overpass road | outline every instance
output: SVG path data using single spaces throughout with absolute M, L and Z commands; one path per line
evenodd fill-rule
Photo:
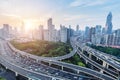
M 16 49 L 7 41 L 3 40 L 1 40 L 0 43 L 1 47 L 0 48 L 1 53 L 0 56 L 1 57 L 0 60 L 1 64 L 5 66 L 7 68 L 13 71 L 17 74 L 20 74 L 26 77 L 31 78 L 38 78 L 42 80 L 53 80 L 51 79 L 60 80 L 78 80 L 82 78 L 82 79 L 84 78 L 88 78 L 98 80 L 98 79 L 111 80 L 116 80 L 110 76 L 107 75 L 90 69 L 83 67 L 78 66 L 71 64 L 58 61 L 57 61 L 58 59 L 39 57 Z M 70 56 L 74 54 L 78 49 L 74 43 L 74 39 L 72 44 L 73 48 L 73 53 L 70 54 Z M 53 64 L 61 67 L 63 69 L 57 69 L 50 66 L 51 65 Z M 63 70 L 66 68 L 74 70 L 74 72 L 76 72 L 77 73 L 73 73 L 66 71 Z M 89 77 L 84 76 L 80 75 L 81 72 L 87 75 L 89 75 Z M 49 66 L 43 64 L 40 62 L 45 62 L 49 64 Z M 59 60 L 64 59 L 69 57 L 67 57 L 63 58 L 65 55 L 64 56 L 63 55 L 61 59 L 60 57 Z M 75 41 L 77 39 L 76 37 Z
M 27 72 L 26 70 L 31 71 L 31 72 L 30 75 L 27 75 L 26 74 L 27 77 L 31 75 L 31 76 L 35 75 L 34 76 L 37 78 L 39 78 L 42 80 L 49 80 L 49 78 L 51 79 L 56 78 L 54 79 L 63 80 L 61 79 L 66 80 L 77 80 L 79 79 L 81 75 L 74 74 L 70 73 L 60 70 L 55 69 L 48 66 L 43 65 L 31 60 L 30 58 L 25 58 L 21 57 L 18 55 L 17 54 L 13 55 L 13 53 L 7 45 L 6 42 L 1 42 L 3 43 L 2 46 L 3 47 L 5 48 L 0 51 L 4 51 L 0 53 L 4 53 L 5 54 L 1 54 L 1 56 L 7 58 L 5 59 L 9 60 L 9 63 L 16 65 L 14 70 L 11 71 L 16 71 L 18 73 L 20 72 L 15 69 L 17 69 L 16 66 L 20 66 L 18 67 L 23 69 L 19 70 L 23 72 L 24 74 L 24 72 L 28 73 Z M 37 74 L 39 74 L 39 75 L 43 74 L 44 75 L 42 79 L 41 78 L 41 76 L 37 77 L 39 76 L 35 76 Z M 12 67 L 8 67 L 10 66 L 3 64 L 9 68 L 10 68 Z M 33 74 L 32 75 L 32 71 L 33 73 L 35 72 L 36 74 Z M 11 66 L 13 66 L 12 64 Z
M 99 51 L 91 48 L 87 46 L 84 45 L 83 47 L 82 43 L 78 42 L 76 42 L 76 45 L 82 49 L 83 50 L 88 51 L 86 52 L 90 53 L 100 59 L 104 61 L 118 70 L 119 72 L 120 70 L 120 63 L 115 60 L 111 57 L 112 56 L 105 53 Z M 114 58 L 115 58 L 115 57 L 114 56 Z M 115 66 L 113 66 L 113 65 L 114 65 Z
M 117 79 L 119 78 L 120 72 L 120 63 L 115 60 L 117 58 L 113 56 L 107 54 L 91 48 L 92 47 L 86 46 L 86 43 L 81 41 L 82 40 L 77 40 L 79 41 L 75 41 L 77 42 L 75 43 L 77 48 L 78 48 L 77 52 L 80 56 L 81 57 L 86 61 L 87 64 L 87 62 L 96 67 L 103 73 L 104 72 L 105 74 L 106 72 L 108 76 L 109 75 Z M 101 63 L 98 62 L 101 61 Z

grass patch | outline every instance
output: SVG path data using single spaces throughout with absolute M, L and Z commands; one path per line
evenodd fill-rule
M 0 80 L 7 80 L 5 78 L 1 77 L 0 76 Z
M 116 48 L 108 47 L 97 46 L 92 44 L 93 45 L 86 44 L 89 46 L 92 48 L 93 48 L 102 52 L 113 55 L 120 58 L 120 49 Z
M 49 57 L 53 57 L 65 55 L 65 54 L 70 53 L 71 50 L 72 52 L 72 48 L 71 45 L 67 43 L 57 42 L 41 41 L 43 40 L 39 41 L 40 40 L 26 42 L 24 43 L 17 42 L 14 40 L 15 41 L 11 41 L 12 45 L 16 48 L 23 51 L 36 55 L 41 56 Z
M 80 66 L 85 67 L 87 66 L 83 63 L 78 54 L 75 54 L 75 55 L 68 59 L 62 60 L 64 62 L 74 64 Z

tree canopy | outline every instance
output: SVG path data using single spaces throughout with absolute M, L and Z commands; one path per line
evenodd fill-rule
M 14 41 L 11 41 L 12 45 L 18 49 L 26 52 L 40 56 L 51 57 L 61 56 L 71 52 L 72 50 L 72 48 L 70 44 L 68 43 L 56 42 L 52 42 L 46 41 L 38 40 L 36 41 L 31 41 L 22 43 Z
M 87 45 L 90 46 L 90 47 L 103 52 L 109 54 L 113 55 L 117 57 L 120 57 L 120 49 L 116 48 L 108 47 L 98 46 L 91 44 L 93 45 Z

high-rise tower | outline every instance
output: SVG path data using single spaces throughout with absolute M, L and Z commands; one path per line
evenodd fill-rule
M 112 32 L 112 26 L 113 28 L 112 21 L 112 13 L 110 11 L 107 17 L 106 24 L 106 34 L 111 34 Z
M 49 18 L 47 22 L 48 28 L 48 30 L 51 30 L 53 26 L 52 22 L 52 18 Z
M 54 33 L 55 28 L 54 30 L 55 27 L 52 22 L 52 18 L 49 18 L 47 22 L 48 28 L 49 37 L 49 41 L 54 41 L 54 36 L 55 38 Z

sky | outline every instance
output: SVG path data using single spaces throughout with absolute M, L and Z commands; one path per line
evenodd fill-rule
M 102 27 L 104 27 L 106 22 L 106 18 L 109 12 L 111 11 L 113 16 L 113 21 L 112 19 L 113 24 L 113 28 L 114 30 L 120 28 L 120 0 L 0 0 L 0 26 L 2 26 L 2 24 L 8 24 L 14 27 L 20 27 L 23 23 L 27 26 L 31 24 L 33 26 L 31 27 L 36 27 L 40 25 L 44 25 L 45 29 L 47 26 L 47 21 L 50 17 L 51 18 L 53 19 L 53 23 L 57 29 L 59 29 L 59 25 L 61 24 L 66 26 L 67 28 L 70 24 L 74 30 L 77 24 L 78 24 L 83 31 L 86 26 L 94 27 L 97 25 L 102 25 Z

